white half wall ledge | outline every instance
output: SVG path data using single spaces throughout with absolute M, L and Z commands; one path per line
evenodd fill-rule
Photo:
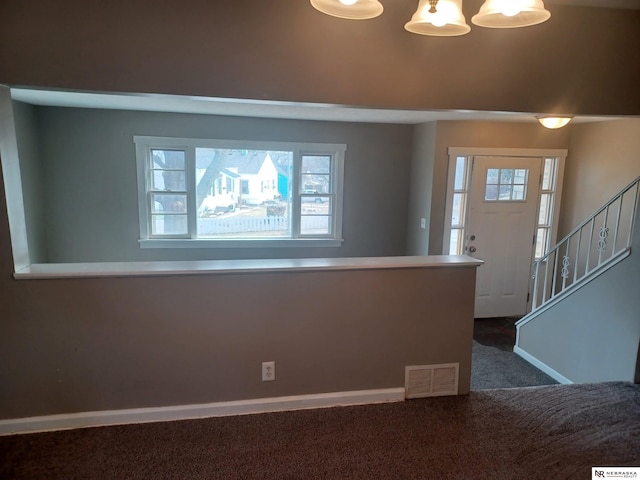
M 360 257 L 342 258 L 325 258 L 233 260 L 138 262 L 59 263 L 45 264 L 33 264 L 14 272 L 14 279 L 83 278 L 181 275 L 234 274 L 280 272 L 298 272 L 382 269 L 431 268 L 453 268 L 482 265 L 482 261 L 471 257 L 460 255 L 437 255 L 433 256 Z
M 180 406 L 158 407 L 105 411 L 85 412 L 0 420 L 0 436 L 118 425 L 173 421 L 288 411 L 396 402 L 405 401 L 405 387 L 314 394 L 232 401 Z

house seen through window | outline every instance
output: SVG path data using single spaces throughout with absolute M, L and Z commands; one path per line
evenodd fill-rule
M 136 137 L 139 183 L 139 203 L 141 240 L 193 240 L 232 241 L 307 240 L 341 240 L 342 179 L 345 145 L 321 144 L 293 144 L 204 140 L 149 137 Z M 189 246 L 185 243 L 171 242 L 163 246 Z

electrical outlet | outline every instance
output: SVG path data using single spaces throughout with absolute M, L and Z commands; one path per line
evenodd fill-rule
M 421 218 L 420 223 L 420 228 L 422 229 L 426 229 L 426 218 Z
M 274 381 L 275 379 L 275 361 L 271 361 L 269 362 L 263 362 L 262 365 L 262 381 Z

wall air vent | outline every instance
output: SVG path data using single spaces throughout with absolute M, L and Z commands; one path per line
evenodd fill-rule
M 459 363 L 418 366 L 405 366 L 405 399 L 437 396 L 454 395 L 458 395 L 458 385 Z

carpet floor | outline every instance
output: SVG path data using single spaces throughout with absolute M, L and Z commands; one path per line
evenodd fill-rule
M 474 340 L 472 350 L 471 390 L 524 387 L 557 384 L 558 382 L 516 354 L 496 347 L 483 345 Z
M 640 385 L 615 382 L 602 384 L 564 385 L 473 391 L 467 396 L 442 397 L 384 404 L 168 422 L 81 429 L 68 431 L 0 437 L 0 479 L 77 479 L 279 479 L 394 479 L 591 479 L 591 466 L 623 466 L 640 465 Z

